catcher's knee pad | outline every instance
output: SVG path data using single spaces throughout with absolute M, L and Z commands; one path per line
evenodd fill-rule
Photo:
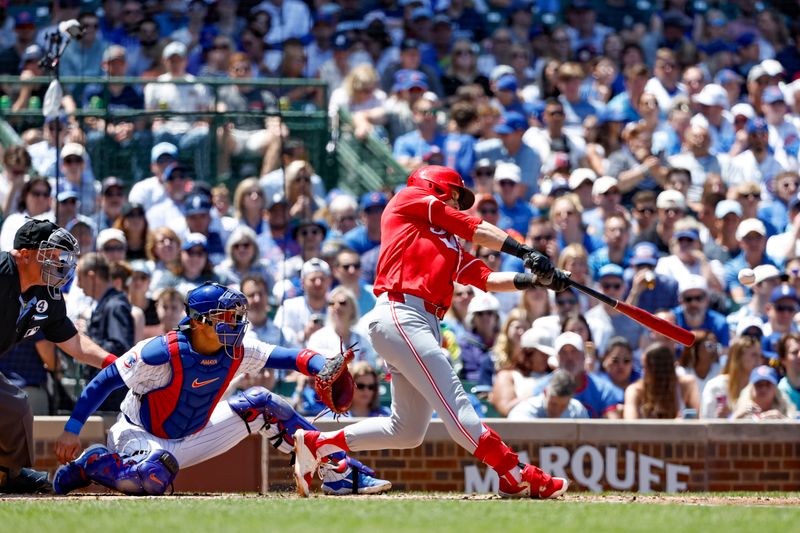
M 99 484 L 131 495 L 161 495 L 170 487 L 179 469 L 177 459 L 169 452 L 160 449 L 149 452 L 143 460 L 137 462 L 129 458 L 122 458 L 118 453 L 110 453 L 96 459 L 89 465 L 85 469 L 87 477 Z

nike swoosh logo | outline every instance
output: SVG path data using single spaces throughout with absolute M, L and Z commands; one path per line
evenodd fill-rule
M 154 481 L 160 485 L 163 484 L 162 480 L 155 476 L 155 474 L 151 473 L 149 477 L 150 477 L 150 479 Z
M 43 320 L 49 317 L 47 316 L 49 315 L 33 315 L 32 318 L 33 321 Z
M 199 382 L 196 377 L 195 379 L 192 383 L 192 388 L 199 388 L 214 382 L 221 378 L 217 377 L 212 379 L 204 381 Z

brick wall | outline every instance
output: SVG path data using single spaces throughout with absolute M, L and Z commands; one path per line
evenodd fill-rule
M 515 422 L 498 420 L 489 423 L 512 447 L 535 463 L 563 469 L 578 490 L 674 490 L 705 491 L 750 490 L 800 491 L 800 422 L 682 422 L 638 421 L 634 422 L 582 421 Z M 472 456 L 451 441 L 440 421 L 433 421 L 421 447 L 409 450 L 380 450 L 352 454 L 377 470 L 381 477 L 391 480 L 397 490 L 480 492 L 493 490 L 492 477 Z M 252 436 L 224 455 L 182 471 L 176 481 L 176 491 L 234 491 L 295 490 L 287 456 L 273 449 L 260 436 Z M 60 432 L 65 419 L 44 416 L 35 423 L 37 466 L 52 471 L 56 466 L 52 454 L 52 442 Z M 100 441 L 103 422 L 97 417 L 82 436 L 84 444 Z M 340 427 L 337 422 L 320 422 L 322 429 Z M 93 441 L 87 431 L 96 435 Z

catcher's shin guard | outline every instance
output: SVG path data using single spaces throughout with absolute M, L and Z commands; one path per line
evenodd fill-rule
M 163 495 L 172 483 L 179 470 L 179 465 L 174 455 L 164 450 L 159 449 L 149 452 L 145 458 L 139 462 L 112 452 L 97 457 L 83 468 L 87 477 L 98 484 L 132 495 Z
M 287 454 L 292 453 L 294 444 L 293 434 L 299 429 L 315 430 L 314 426 L 297 413 L 284 398 L 271 392 L 263 387 L 253 387 L 236 394 L 227 400 L 232 410 L 244 420 L 249 432 L 254 431 L 250 424 L 262 417 L 264 424 L 254 430 L 264 432 L 264 433 L 275 448 Z

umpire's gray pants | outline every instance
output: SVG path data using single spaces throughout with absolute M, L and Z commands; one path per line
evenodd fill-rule
M 16 472 L 23 467 L 28 467 L 33 464 L 34 450 L 32 433 L 33 425 L 33 417 L 26 393 L 8 381 L 2 373 L 0 373 L 0 466 L 12 472 Z
M 386 362 L 391 373 L 392 401 L 392 414 L 388 417 L 369 418 L 345 428 L 344 433 L 349 448 L 354 451 L 385 449 L 414 448 L 422 443 L 434 409 L 454 440 L 472 454 L 477 447 L 483 426 L 441 346 L 441 336 L 438 319 L 424 309 L 424 302 L 418 298 L 406 295 L 404 303 L 390 301 L 384 293 L 378 300 L 374 311 L 375 318 L 368 328 L 373 346 Z

